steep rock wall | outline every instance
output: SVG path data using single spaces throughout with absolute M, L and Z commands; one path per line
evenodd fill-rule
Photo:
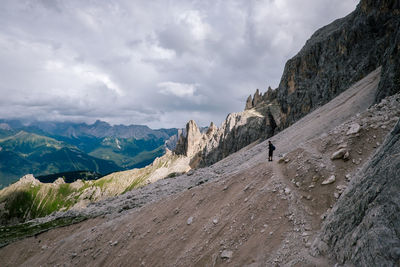
M 277 98 L 283 114 L 283 126 L 286 127 L 302 117 L 316 107 L 328 102 L 337 95 L 378 67 L 382 65 L 382 77 L 376 97 L 377 101 L 400 90 L 399 86 L 400 68 L 399 62 L 400 36 L 400 2 L 393 0 L 384 0 L 378 1 L 362 0 L 354 12 L 343 18 L 339 19 L 315 32 L 298 54 L 287 62 L 277 92 Z
M 400 262 L 400 158 L 400 121 L 398 121 L 392 132 L 388 136 L 384 143 L 371 160 L 367 162 L 333 208 L 326 220 L 319 236 L 314 243 L 314 254 L 322 253 L 330 255 L 343 264 L 353 264 L 357 266 L 397 266 Z

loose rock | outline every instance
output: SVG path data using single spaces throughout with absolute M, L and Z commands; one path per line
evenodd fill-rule
M 223 252 L 222 250 L 221 257 L 223 259 L 230 259 L 232 257 L 233 253 L 232 251 L 228 250 L 224 250 Z
M 336 180 L 336 179 L 335 175 L 331 175 L 330 177 L 326 179 L 321 183 L 322 185 L 331 184 L 335 182 Z
M 348 153 L 347 149 L 343 148 L 333 153 L 331 157 L 331 160 L 338 159 L 339 159 L 343 158 L 346 153 L 347 151 Z
M 354 123 L 349 127 L 351 128 L 347 131 L 346 135 L 348 135 L 355 134 L 359 132 L 361 127 L 360 126 L 358 123 Z

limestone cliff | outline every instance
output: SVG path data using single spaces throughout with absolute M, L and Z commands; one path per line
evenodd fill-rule
M 362 0 L 354 12 L 343 18 L 339 19 L 315 32 L 307 42 L 300 52 L 287 62 L 279 86 L 273 95 L 263 96 L 262 101 L 278 100 L 282 115 L 282 127 L 287 127 L 312 110 L 328 102 L 355 82 L 359 80 L 378 67 L 382 65 L 382 78 L 376 96 L 376 101 L 379 102 L 382 98 L 400 91 L 400 2 L 395 0 Z M 258 89 L 253 98 L 249 97 L 246 103 L 246 109 L 256 107 L 260 102 L 260 96 Z
M 270 87 L 263 95 L 258 88 L 254 95 L 247 98 L 244 112 L 230 114 L 220 128 L 215 133 L 199 135 L 191 121 L 187 127 L 192 128 L 192 135 L 188 138 L 182 136 L 178 144 L 177 153 L 187 155 L 195 158 L 195 166 L 212 164 L 260 138 L 267 138 L 292 124 L 319 106 L 325 104 L 345 90 L 382 65 L 381 80 L 375 97 L 377 103 L 383 98 L 400 91 L 400 2 L 393 0 L 382 0 L 378 1 L 362 0 L 354 12 L 316 31 L 306 43 L 299 53 L 287 62 L 278 88 L 274 90 Z
M 265 138 L 272 135 L 278 130 L 277 128 L 280 123 L 280 113 L 276 103 L 270 103 L 261 105 L 260 102 L 262 96 L 257 92 L 258 97 L 252 103 L 257 104 L 257 108 L 252 108 L 241 112 L 229 114 L 225 120 L 218 129 L 212 122 L 205 133 L 201 133 L 196 123 L 192 120 L 187 123 L 186 128 L 186 136 L 181 135 L 176 147 L 175 153 L 184 155 L 191 158 L 191 167 L 206 166 L 210 165 L 237 151 L 255 141 L 261 138 Z

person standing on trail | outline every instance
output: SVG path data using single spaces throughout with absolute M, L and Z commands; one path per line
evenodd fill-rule
M 268 161 L 272 161 L 273 153 L 274 149 L 275 151 L 275 146 L 270 142 L 272 141 L 268 141 Z

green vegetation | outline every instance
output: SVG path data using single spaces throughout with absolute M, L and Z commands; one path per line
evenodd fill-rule
M 27 179 L 8 188 L 0 191 L 0 203 L 2 207 L 0 210 L 0 224 L 5 224 L 16 221 L 23 222 L 31 219 L 48 215 L 56 211 L 64 210 L 68 210 L 80 201 L 84 199 L 91 201 L 125 193 L 146 184 L 150 176 L 159 168 L 167 167 L 175 162 L 180 157 L 171 155 L 160 158 L 150 165 L 144 168 L 110 174 L 100 179 L 89 181 L 83 181 L 72 184 L 68 183 L 50 184 L 34 182 L 29 182 L 31 178 L 27 177 Z M 167 177 L 173 177 L 181 173 L 172 173 Z
M 119 171 L 123 169 L 113 162 L 93 157 L 84 153 L 78 149 L 70 145 L 45 136 L 22 132 L 17 133 L 17 134 L 0 139 L 0 189 L 6 186 L 20 178 L 24 175 L 30 173 L 38 176 L 71 171 L 77 171 L 86 170 L 103 174 L 107 174 L 115 171 Z
M 89 155 L 106 160 L 110 160 L 114 162 L 119 166 L 125 169 L 139 168 L 144 167 L 153 162 L 154 159 L 163 155 L 165 151 L 162 140 L 155 142 L 143 143 L 142 140 L 126 139 L 119 142 L 121 149 L 112 145 L 109 145 L 107 142 L 97 149 L 90 152 Z M 140 143 L 141 145 L 137 147 L 136 143 Z
M 149 175 L 150 174 L 145 174 L 147 175 L 143 175 L 137 178 L 124 190 L 122 194 L 123 194 L 134 189 L 144 185 Z
M 102 178 L 104 179 L 100 179 L 94 182 L 94 186 L 96 186 L 100 187 L 103 192 L 103 188 L 105 187 L 105 185 L 112 182 L 112 180 L 108 178 Z
M 15 218 L 19 219 L 21 222 L 30 219 L 45 216 L 55 211 L 62 209 L 68 209 L 76 203 L 77 198 L 70 197 L 79 190 L 75 189 L 72 189 L 69 184 L 62 184 L 56 189 L 51 188 L 42 190 L 40 185 L 34 186 L 32 185 L 14 192 L 1 199 L 1 202 L 5 202 L 5 209 L 7 212 L 3 213 L 1 219 L 6 221 Z
M 55 136 L 51 137 L 23 131 L 16 132 L 4 130 L 0 130 L 0 189 L 16 181 L 24 175 L 30 173 L 34 174 L 34 176 L 45 176 L 65 172 L 75 172 L 79 171 L 96 172 L 99 177 L 113 172 L 135 168 L 141 168 L 151 164 L 156 157 L 161 157 L 164 153 L 164 139 L 160 138 L 153 138 L 137 140 L 133 138 L 128 139 L 111 137 L 101 138 L 92 137 L 70 138 Z

